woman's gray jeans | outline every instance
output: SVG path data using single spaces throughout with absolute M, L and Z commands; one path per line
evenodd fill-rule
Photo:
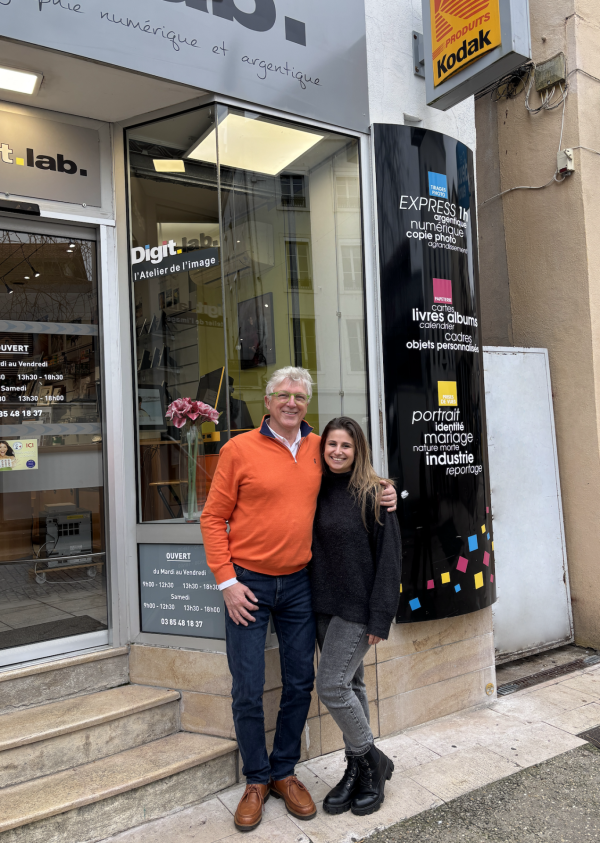
M 373 735 L 369 723 L 370 717 L 364 675 L 363 659 L 369 648 L 366 626 L 346 621 L 337 616 L 317 614 L 317 636 L 320 652 L 316 683 L 318 695 L 343 733 L 346 755 L 363 756 L 373 744 Z

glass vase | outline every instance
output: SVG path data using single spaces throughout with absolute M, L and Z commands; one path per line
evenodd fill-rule
M 206 475 L 204 467 L 204 445 L 200 426 L 193 424 L 182 432 L 180 443 L 180 484 L 181 500 L 184 522 L 189 523 L 199 523 L 201 513 L 206 501 Z

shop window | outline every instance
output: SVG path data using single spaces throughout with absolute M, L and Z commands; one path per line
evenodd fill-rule
M 303 175 L 298 175 L 282 174 L 280 177 L 281 201 L 281 206 L 285 208 L 303 209 L 307 207 L 307 203 L 305 187 L 305 179 Z
M 103 477 L 103 430 L 101 406 L 101 367 L 95 244 L 92 240 L 16 232 L 0 229 L 0 527 L 0 601 L 2 605 L 0 649 L 40 643 L 53 639 L 106 630 L 107 620 Z
M 184 465 L 187 446 L 179 430 L 164 413 L 176 398 L 199 399 L 218 409 L 219 423 L 203 423 L 196 481 L 198 508 L 208 493 L 223 443 L 259 425 L 264 412 L 264 392 L 271 372 L 286 365 L 301 365 L 311 370 L 316 383 L 306 419 L 318 433 L 332 417 L 350 413 L 363 424 L 368 416 L 366 374 L 353 369 L 351 388 L 344 384 L 347 366 L 342 366 L 338 290 L 341 243 L 359 249 L 345 257 L 349 267 L 344 312 L 363 319 L 363 295 L 360 262 L 361 228 L 358 143 L 355 139 L 215 104 L 131 129 L 128 133 L 132 303 L 135 334 L 136 411 L 139 454 L 139 517 L 141 522 L 184 522 L 185 493 L 191 486 Z
M 364 320 L 360 319 L 346 319 L 349 348 L 349 354 L 350 370 L 353 372 L 361 372 L 365 370 L 365 348 L 364 325 Z
M 362 274 L 362 249 L 359 243 L 351 245 L 346 244 L 342 244 L 340 248 L 341 254 L 343 285 L 344 290 L 348 292 L 354 292 L 362 290 L 363 281 Z

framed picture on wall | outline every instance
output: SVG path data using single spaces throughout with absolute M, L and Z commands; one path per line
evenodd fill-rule
M 276 364 L 275 337 L 273 303 L 273 294 L 269 292 L 242 302 L 238 303 L 238 342 L 240 350 L 241 369 L 249 369 Z
M 165 416 L 165 401 L 164 390 L 158 385 L 146 388 L 142 387 L 138 387 L 138 418 L 139 428 L 142 430 L 166 431 L 167 423 Z

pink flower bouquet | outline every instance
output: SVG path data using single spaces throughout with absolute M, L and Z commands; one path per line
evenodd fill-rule
M 166 417 L 172 421 L 175 427 L 181 428 L 188 422 L 201 424 L 209 421 L 218 424 L 219 412 L 209 405 L 200 401 L 193 401 L 188 397 L 177 399 L 170 404 L 166 412 Z
M 204 450 L 203 440 L 200 426 L 205 422 L 212 422 L 218 425 L 219 412 L 208 404 L 185 397 L 177 399 L 170 404 L 166 412 L 166 417 L 171 420 L 175 427 L 182 430 L 180 442 L 180 487 L 183 517 L 186 522 L 197 523 L 206 499 L 205 471 L 202 466 Z M 196 481 L 199 464 L 202 472 L 199 488 Z

